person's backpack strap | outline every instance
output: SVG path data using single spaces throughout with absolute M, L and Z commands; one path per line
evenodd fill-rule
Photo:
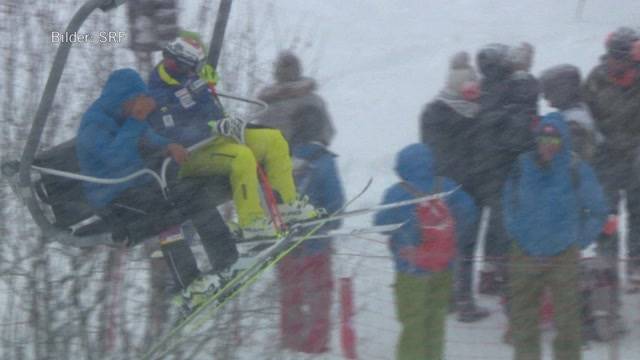
M 436 194 L 443 191 L 444 189 L 444 178 L 441 176 L 437 176 L 436 175 L 433 189 L 432 194 Z
M 416 187 L 405 181 L 401 181 L 399 184 L 408 192 L 417 198 L 426 196 L 428 194 L 416 188 Z M 434 180 L 434 185 L 431 194 L 436 194 L 442 191 L 444 186 L 444 178 L 441 176 L 436 176 Z

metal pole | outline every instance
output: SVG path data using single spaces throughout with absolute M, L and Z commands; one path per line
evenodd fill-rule
M 209 52 L 207 58 L 207 63 L 211 65 L 214 69 L 217 68 L 218 63 L 222 49 L 226 28 L 232 4 L 232 0 L 221 0 L 214 28 L 214 30 L 209 47 Z
M 19 184 L 21 195 L 30 211 L 35 222 L 41 229 L 43 233 L 60 231 L 52 227 L 39 207 L 32 193 L 31 186 L 31 167 L 40 143 L 47 117 L 52 105 L 60 79 L 66 63 L 71 46 L 71 42 L 62 42 L 59 46 L 41 99 L 34 118 L 21 159 L 19 169 Z M 111 0 L 89 0 L 76 12 L 65 30 L 66 33 L 76 33 L 81 26 L 91 13 L 98 8 L 105 10 L 120 4 Z

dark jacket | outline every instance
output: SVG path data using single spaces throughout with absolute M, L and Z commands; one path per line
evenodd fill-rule
M 151 114 L 149 120 L 152 127 L 160 134 L 186 147 L 190 146 L 212 136 L 208 123 L 213 120 L 218 120 L 224 117 L 223 111 L 213 99 L 207 83 L 196 75 L 179 78 L 174 78 L 165 71 L 164 67 L 161 63 L 151 72 L 149 80 L 149 92 L 158 104 L 158 110 Z
M 334 155 L 323 145 L 318 143 L 297 144 L 293 149 L 294 177 L 299 196 L 308 196 L 313 207 L 325 209 L 329 215 L 343 207 L 345 201 L 343 187 L 339 177 Z M 301 247 L 301 251 L 305 256 L 330 251 L 330 239 L 315 239 L 305 241 Z M 323 226 L 319 232 L 325 232 L 340 227 L 341 221 L 334 221 Z
M 420 129 L 421 141 L 429 146 L 433 153 L 435 160 L 435 172 L 439 175 L 449 177 L 464 186 L 468 183 L 468 171 L 471 161 L 473 150 L 471 146 L 472 132 L 477 119 L 472 117 L 465 117 L 441 100 L 435 100 L 427 105 L 420 118 Z
M 137 71 L 130 69 L 121 69 L 113 72 L 107 81 L 100 96 L 89 108 L 84 115 L 77 133 L 76 144 L 76 151 L 81 170 L 84 175 L 102 178 L 114 178 L 123 177 L 146 167 L 139 148 L 144 144 L 153 148 L 162 148 L 169 144 L 168 140 L 152 131 L 147 123 L 122 116 L 122 106 L 124 102 L 137 96 L 146 93 L 147 88 Z M 147 184 L 153 179 L 149 176 L 146 176 L 115 185 L 106 185 L 87 182 L 83 183 L 86 195 L 90 204 L 97 208 L 102 208 L 112 201 L 118 194 L 131 187 Z
M 548 167 L 542 167 L 538 164 L 536 151 L 526 152 L 518 157 L 518 165 L 511 173 L 505 185 L 503 193 L 503 202 L 505 227 L 510 237 L 516 241 L 526 254 L 533 256 L 553 256 L 574 245 L 584 248 L 597 238 L 608 213 L 608 209 L 602 189 L 591 167 L 585 162 L 572 159 L 569 126 L 560 113 L 551 113 L 544 117 L 540 125 L 553 125 L 562 136 L 562 149 L 552 160 Z M 572 165 L 572 161 L 579 162 Z
M 294 80 L 280 82 L 269 86 L 261 90 L 258 97 L 269 105 L 268 109 L 260 115 L 255 122 L 262 125 L 271 127 L 281 130 L 286 140 L 293 146 L 297 143 L 303 143 L 311 141 L 317 141 L 329 146 L 335 134 L 335 130 L 324 100 L 315 92 L 316 83 L 313 79 L 301 77 Z
M 473 133 L 473 159 L 469 171 L 475 183 L 472 187 L 475 196 L 482 200 L 500 196 L 502 187 L 513 163 L 520 154 L 531 149 L 533 145 L 532 128 L 535 124 L 536 119 L 538 91 L 537 81 L 529 76 L 520 77 L 515 72 L 511 77 L 494 81 L 484 78 L 481 84 L 480 111 Z
M 428 272 L 418 268 L 399 255 L 405 247 L 415 247 L 422 241 L 416 214 L 416 205 L 379 211 L 375 216 L 374 224 L 381 225 L 408 222 L 404 225 L 390 234 L 390 247 L 397 271 L 412 274 L 424 274 Z M 395 170 L 399 177 L 422 192 L 431 193 L 435 190 L 435 179 L 433 157 L 430 149 L 425 144 L 412 144 L 401 150 L 397 156 Z M 478 211 L 472 198 L 459 188 L 444 199 L 450 209 L 456 225 L 456 234 L 459 248 L 466 246 L 465 241 L 473 241 L 476 220 L 478 215 Z M 385 204 L 415 198 L 399 183 L 392 186 L 386 190 L 382 203 Z M 443 178 L 441 191 L 451 191 L 458 185 L 448 178 Z
M 602 63 L 592 70 L 585 83 L 583 91 L 584 99 L 590 109 L 599 130 L 605 138 L 604 142 L 609 147 L 627 152 L 633 152 L 640 144 L 640 80 L 636 80 L 635 84 L 628 88 L 624 88 L 611 81 L 607 73 L 606 65 Z

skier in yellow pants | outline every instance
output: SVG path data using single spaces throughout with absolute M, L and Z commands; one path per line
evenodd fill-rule
M 292 175 L 292 167 L 288 144 L 279 130 L 248 126 L 241 119 L 225 116 L 213 93 L 217 77 L 214 70 L 208 65 L 201 66 L 204 59 L 204 47 L 197 34 L 182 32 L 180 37 L 168 44 L 163 51 L 163 61 L 152 71 L 149 81 L 149 91 L 158 104 L 158 110 L 149 122 L 157 132 L 186 147 L 193 145 L 213 136 L 212 140 L 191 153 L 180 169 L 180 177 L 196 177 L 218 175 L 229 175 L 240 227 L 245 239 L 276 236 L 273 225 L 260 204 L 257 164 L 263 165 L 273 190 L 278 193 L 282 204 L 277 205 L 284 222 L 294 222 L 319 215 L 306 199 L 298 199 Z
M 252 223 L 266 218 L 260 203 L 258 178 L 256 174 L 257 164 L 263 164 L 273 190 L 279 194 L 283 204 L 293 204 L 296 200 L 296 192 L 292 177 L 292 168 L 288 145 L 282 136 L 279 130 L 269 129 L 245 129 L 245 146 L 228 137 L 219 137 L 191 154 L 180 170 L 180 177 L 222 175 L 229 175 L 232 188 L 233 198 L 237 211 L 239 220 L 239 225 L 244 229 Z M 286 209 L 286 205 L 280 205 L 281 210 Z

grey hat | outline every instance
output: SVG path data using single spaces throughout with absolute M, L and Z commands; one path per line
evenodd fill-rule
M 533 46 L 527 42 L 523 42 L 519 45 L 514 47 L 510 47 L 508 51 L 507 57 L 508 61 L 513 65 L 514 70 L 521 70 L 528 71 L 531 69 L 533 62 L 533 58 L 535 50 Z
M 450 91 L 459 94 L 461 94 L 465 83 L 474 82 L 478 81 L 478 76 L 475 70 L 470 63 L 470 57 L 468 53 L 463 51 L 455 54 L 450 61 L 450 66 L 446 81 L 446 88 Z
M 300 61 L 298 57 L 293 53 L 289 51 L 282 51 L 278 56 L 274 64 L 274 76 L 277 82 L 286 82 L 299 80 L 302 76 L 302 66 Z

